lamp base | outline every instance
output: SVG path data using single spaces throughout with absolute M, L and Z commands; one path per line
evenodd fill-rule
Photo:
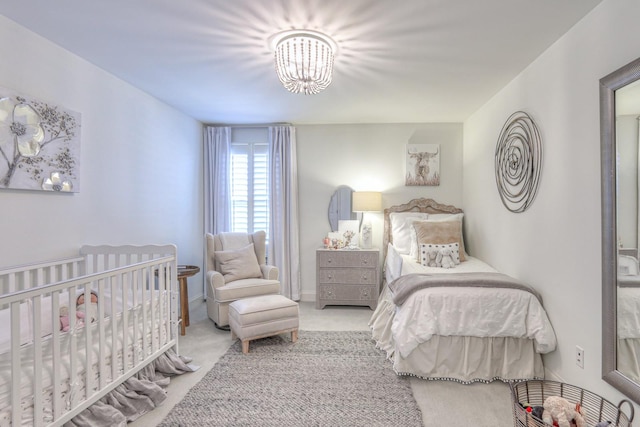
M 372 227 L 371 222 L 363 222 L 361 230 L 361 248 L 365 249 L 369 249 L 372 248 Z

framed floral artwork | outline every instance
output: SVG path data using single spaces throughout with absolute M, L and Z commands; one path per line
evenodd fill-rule
M 57 105 L 46 102 L 0 87 L 0 189 L 14 189 L 62 192 L 79 192 L 80 135 L 81 119 L 80 114 Z
M 405 186 L 440 186 L 440 148 L 439 144 L 407 144 L 406 155 L 406 175 Z

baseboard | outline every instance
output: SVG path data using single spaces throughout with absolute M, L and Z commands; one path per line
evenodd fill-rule
M 301 293 L 300 300 L 300 301 L 305 302 L 315 302 L 316 298 L 316 294 L 314 293 Z

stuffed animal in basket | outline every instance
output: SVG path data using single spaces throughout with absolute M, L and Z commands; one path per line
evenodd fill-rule
M 543 422 L 552 425 L 560 427 L 570 427 L 574 426 L 579 427 L 586 427 L 585 417 L 586 417 L 585 411 L 579 403 L 575 404 L 570 403 L 567 399 L 559 396 L 549 396 L 543 404 L 544 410 L 542 417 Z
M 69 315 L 67 306 L 61 306 L 60 309 L 60 330 L 64 332 L 69 331 L 70 327 Z M 80 311 L 76 311 L 76 327 L 83 326 L 84 322 L 85 313 Z
M 456 265 L 454 257 L 451 249 L 447 248 L 443 248 L 439 250 L 436 260 L 436 264 L 440 265 L 443 268 L 452 268 Z

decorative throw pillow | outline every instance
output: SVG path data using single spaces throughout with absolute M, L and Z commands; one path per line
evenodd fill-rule
M 255 252 L 253 243 L 252 243 L 240 249 L 224 251 L 215 251 L 215 257 L 218 263 L 220 271 L 223 275 L 226 282 L 242 279 L 251 278 L 261 278 L 262 274 Z
M 426 220 L 430 215 L 426 213 L 416 212 L 391 212 L 389 216 L 391 228 L 391 233 L 393 245 L 400 254 L 409 254 L 411 247 L 411 227 L 414 220 Z
M 429 214 L 428 221 L 431 222 L 456 221 L 462 222 L 464 214 L 462 212 L 457 214 Z M 419 262 L 420 260 L 419 246 L 417 241 L 416 234 L 415 230 L 413 226 L 415 219 L 411 221 L 410 231 L 411 235 L 411 246 L 409 254 L 411 258 Z
M 414 221 L 413 226 L 415 228 L 417 244 L 448 244 L 454 242 L 459 244 L 459 257 L 461 262 L 465 261 L 465 255 L 464 244 L 462 236 L 462 222 L 457 220 L 451 221 L 434 221 L 427 220 L 423 221 Z
M 459 243 L 442 244 L 438 244 L 422 243 L 420 246 L 420 261 L 422 266 L 442 267 L 441 263 L 437 263 L 437 254 L 443 249 L 449 249 L 451 253 L 451 256 L 455 264 L 460 264 Z

